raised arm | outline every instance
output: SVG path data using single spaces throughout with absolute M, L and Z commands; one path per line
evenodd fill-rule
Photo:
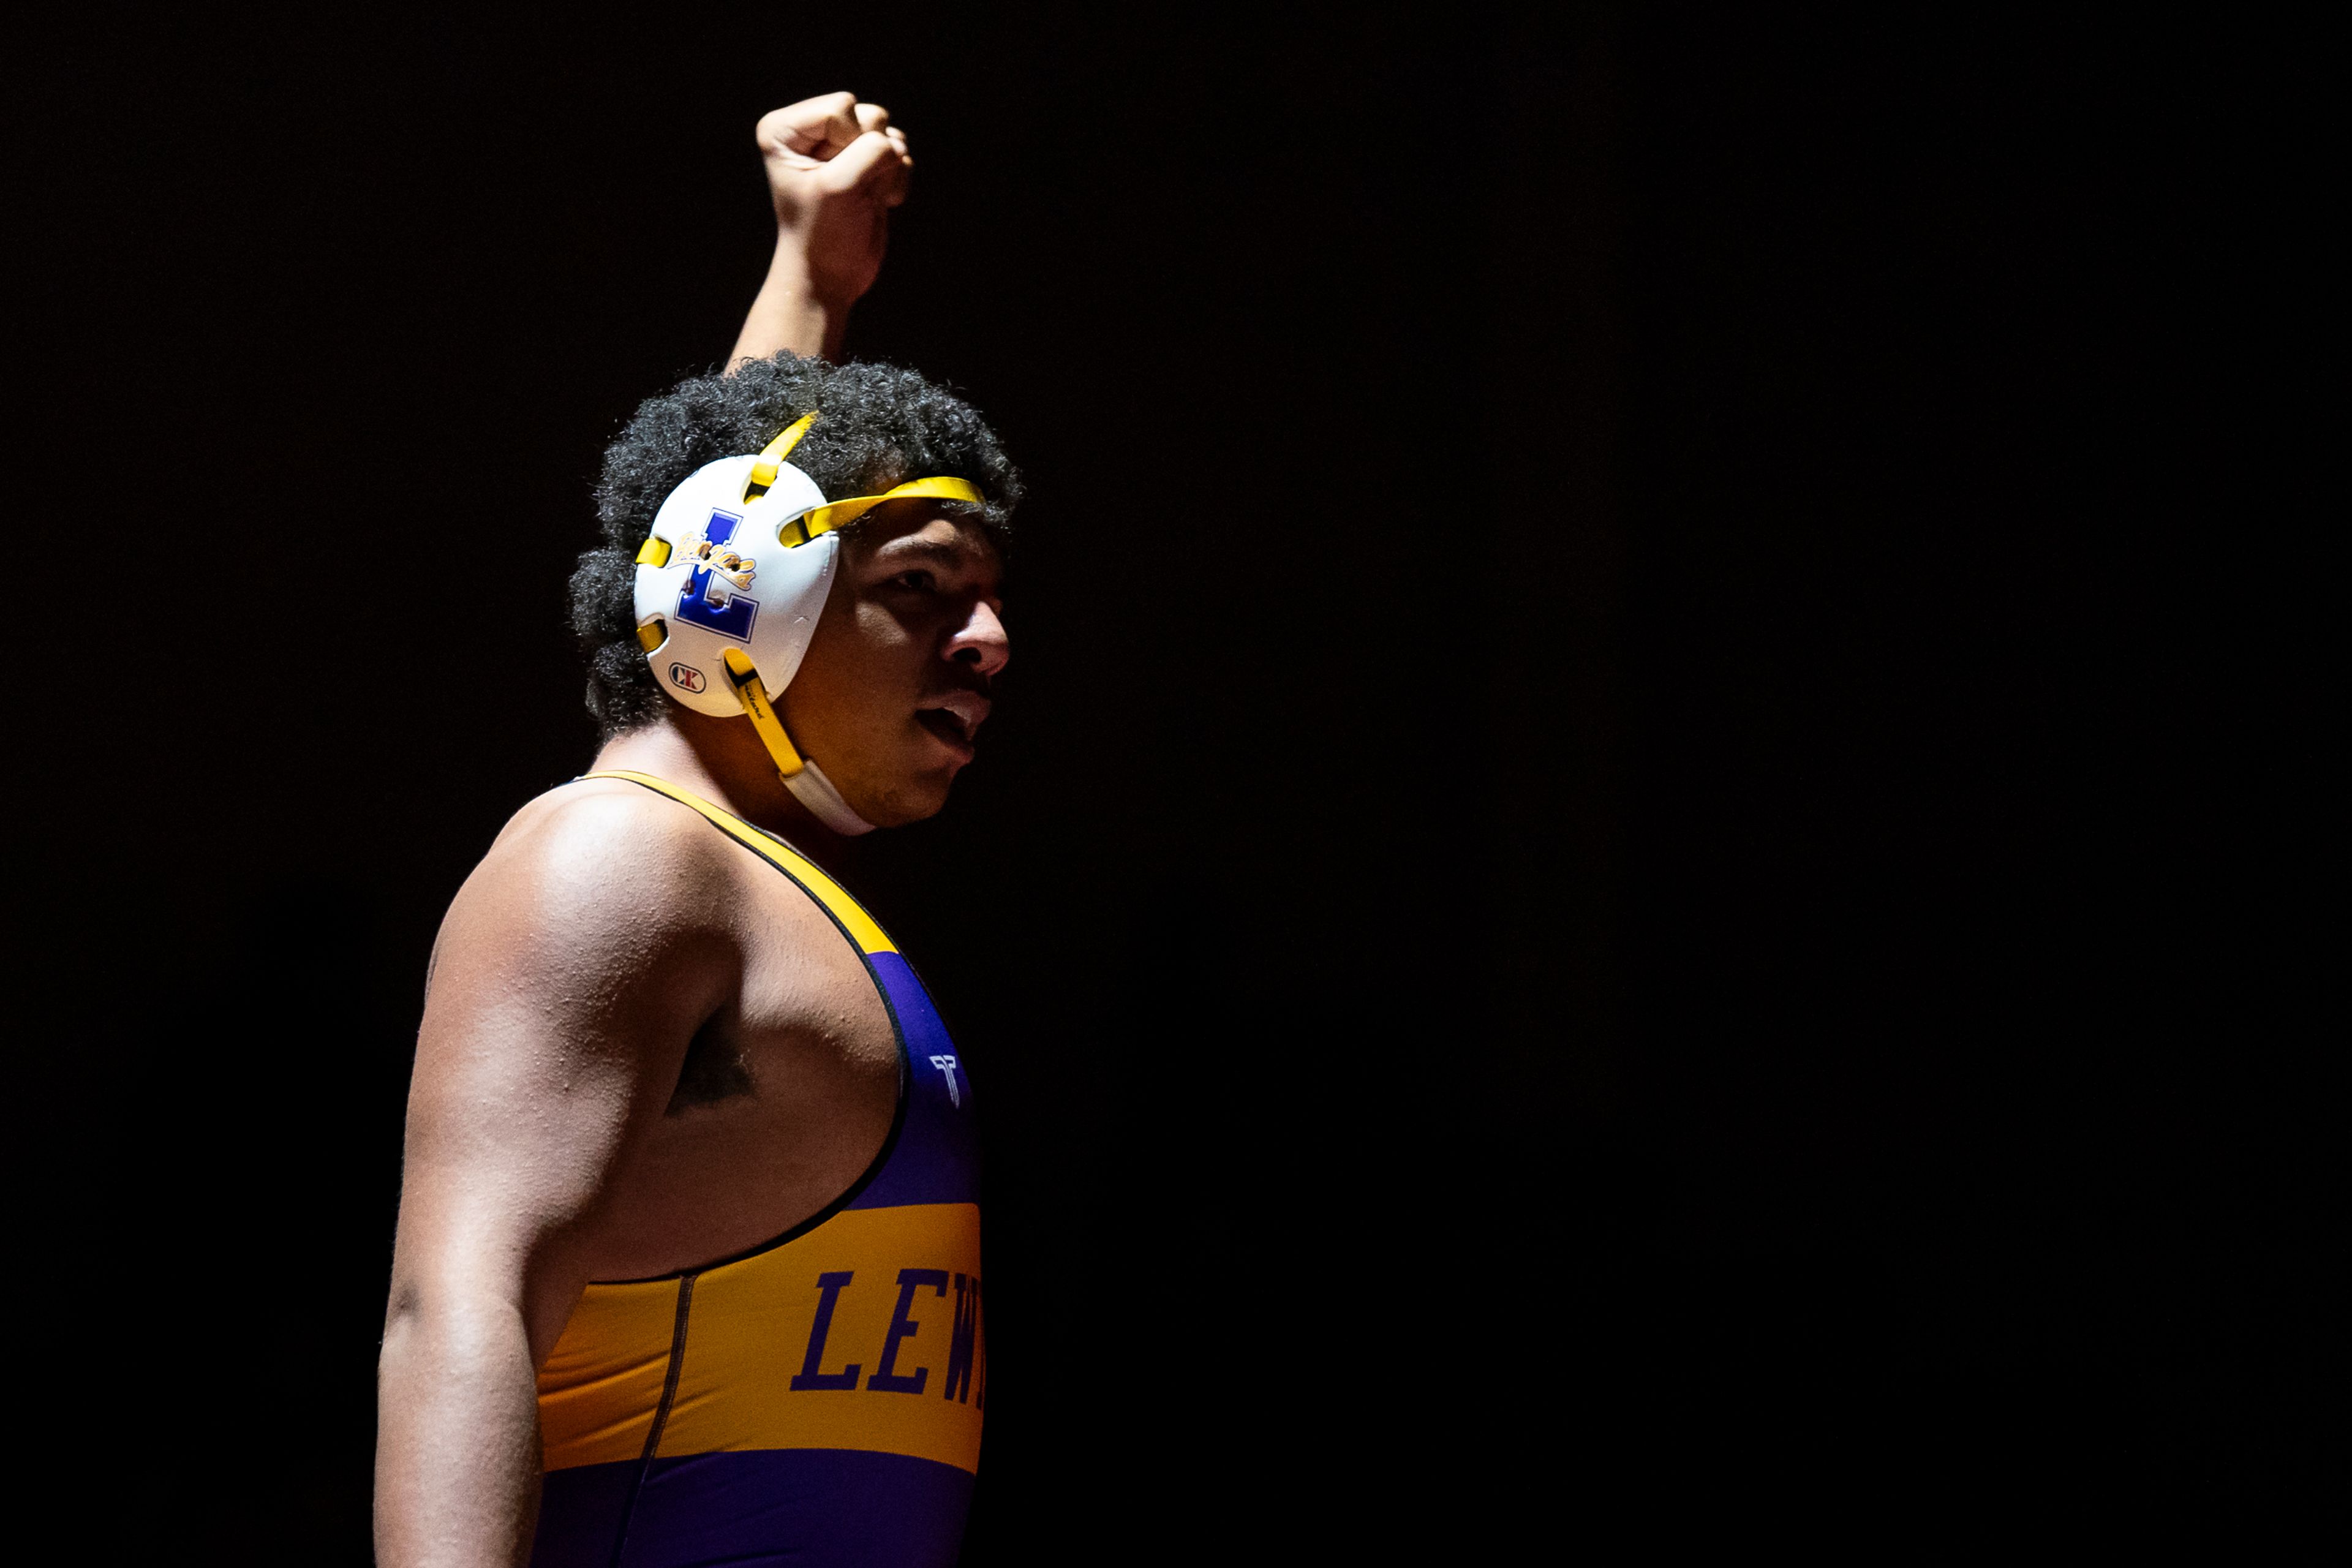
M 529 1556 L 540 1468 L 535 1373 L 590 1278 L 586 1254 L 614 1176 L 667 1103 L 692 1036 L 738 984 L 740 958 L 719 897 L 695 891 L 720 881 L 688 864 L 708 835 L 670 840 L 667 820 L 632 802 L 591 792 L 539 804 L 509 828 L 457 896 L 437 943 L 413 1079 L 392 1288 L 381 1361 L 376 1561 L 386 1568 L 512 1568 Z
M 767 113 L 755 128 L 779 228 L 772 266 L 730 355 L 730 365 L 787 351 L 837 359 L 851 306 L 873 285 L 886 250 L 888 212 L 904 201 L 912 162 L 904 132 L 889 124 L 887 110 L 845 92 L 812 99 Z

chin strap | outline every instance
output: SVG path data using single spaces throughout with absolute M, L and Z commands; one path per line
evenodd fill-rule
M 825 826 L 843 836 L 857 836 L 873 830 L 873 825 L 856 815 L 816 763 L 803 757 L 788 735 L 751 659 L 740 649 L 729 648 L 724 655 L 726 672 L 753 726 L 777 766 L 780 778 L 793 795 Z
M 787 788 L 806 809 L 828 828 L 844 837 L 856 837 L 873 831 L 875 826 L 865 821 L 848 805 L 815 762 L 807 762 L 802 771 L 784 780 Z

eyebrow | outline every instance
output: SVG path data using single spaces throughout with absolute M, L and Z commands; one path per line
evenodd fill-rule
M 887 558 L 913 557 L 957 566 L 969 564 L 980 552 L 967 548 L 960 548 L 936 541 L 903 537 L 886 543 L 877 553 Z
M 985 571 L 992 561 L 998 570 L 993 597 L 1001 597 L 1003 590 L 1003 563 L 992 552 L 969 545 L 953 545 L 937 541 L 901 536 L 886 543 L 876 552 L 876 559 L 892 566 L 903 560 L 923 561 L 951 569 Z

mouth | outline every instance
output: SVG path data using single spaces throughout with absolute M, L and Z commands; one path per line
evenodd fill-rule
M 989 699 L 977 693 L 959 690 L 934 698 L 915 712 L 915 721 L 964 763 L 973 757 L 974 738 L 981 724 L 985 721 L 992 706 Z

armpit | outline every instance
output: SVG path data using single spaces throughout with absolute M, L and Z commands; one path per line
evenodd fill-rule
M 755 1084 L 735 1032 L 722 1027 L 717 1018 L 706 1022 L 693 1036 L 681 1066 L 677 1082 L 664 1114 L 675 1118 L 692 1109 L 754 1093 Z

